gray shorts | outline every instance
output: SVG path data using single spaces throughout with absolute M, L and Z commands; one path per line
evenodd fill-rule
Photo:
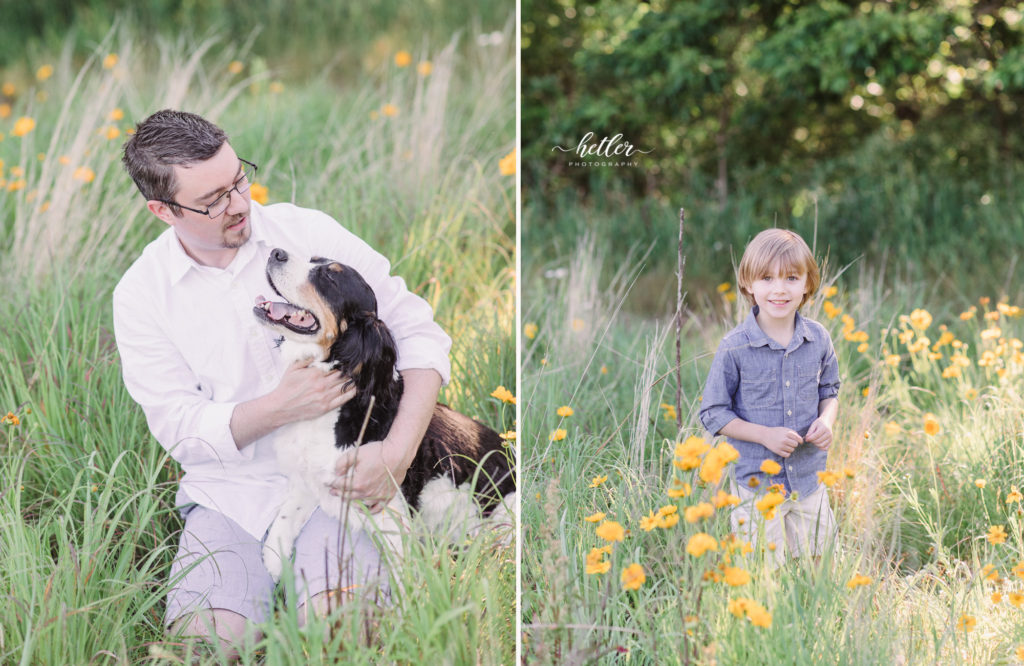
M 215 510 L 193 504 L 181 508 L 185 522 L 177 555 L 171 567 L 165 621 L 169 625 L 184 614 L 203 609 L 227 609 L 258 623 L 268 620 L 272 609 L 275 583 L 263 565 L 262 544 L 233 521 Z M 389 599 L 387 573 L 378 549 L 367 531 L 344 529 L 342 524 L 317 508 L 296 539 L 293 570 L 300 603 L 328 589 L 348 590 L 365 601 Z

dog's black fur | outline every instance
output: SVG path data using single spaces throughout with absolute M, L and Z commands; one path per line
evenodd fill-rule
M 359 273 L 351 267 L 322 258 L 313 258 L 308 281 L 332 311 L 337 322 L 336 337 L 325 360 L 355 383 L 356 396 L 342 406 L 335 427 L 336 446 L 340 449 L 362 442 L 380 441 L 386 437 L 394 420 L 403 391 L 403 381 L 396 371 L 397 349 L 392 333 L 378 317 L 376 295 Z M 473 483 L 475 497 L 483 514 L 488 516 L 503 497 L 515 491 L 511 452 L 497 432 L 473 419 L 438 403 L 422 442 L 401 486 L 404 497 L 413 509 L 419 509 L 421 492 L 428 481 L 444 475 L 457 487 L 468 481 Z M 274 262 L 287 261 L 287 254 L 275 249 L 268 262 L 268 280 L 271 284 L 270 267 Z M 360 441 L 360 433 L 372 399 L 373 407 Z

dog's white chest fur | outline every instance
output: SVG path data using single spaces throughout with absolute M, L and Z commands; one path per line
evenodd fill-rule
M 404 500 L 400 492 L 380 513 L 370 516 L 362 507 L 330 494 L 330 483 L 336 479 L 335 465 L 341 452 L 335 446 L 335 428 L 339 410 L 332 411 L 314 419 L 292 423 L 278 429 L 275 436 L 275 451 L 280 471 L 288 477 L 288 492 L 265 538 L 263 550 L 264 563 L 272 576 L 277 580 L 299 533 L 317 506 L 330 516 L 340 521 L 352 530 L 375 530 L 392 555 L 400 552 L 399 516 L 407 515 Z M 288 363 L 310 357 L 310 350 L 301 345 L 287 341 L 282 344 L 282 355 Z M 330 365 L 315 361 L 309 366 L 329 370 Z

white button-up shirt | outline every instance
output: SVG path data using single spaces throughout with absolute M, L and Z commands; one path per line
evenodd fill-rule
M 229 427 L 235 405 L 267 394 L 277 386 L 285 369 L 273 333 L 257 322 L 252 310 L 258 295 L 274 298 L 265 273 L 269 253 L 276 247 L 305 259 L 318 255 L 356 268 L 375 292 L 380 316 L 393 332 L 398 348 L 398 369 L 435 368 L 446 384 L 450 375 L 450 339 L 434 321 L 430 306 L 408 290 L 402 278 L 391 276 L 389 261 L 324 213 L 283 203 L 264 207 L 253 201 L 250 215 L 251 237 L 225 269 L 200 266 L 186 254 L 171 227 L 150 243 L 122 278 L 113 293 L 114 327 L 125 384 L 132 398 L 142 407 L 153 435 L 183 468 L 181 488 L 190 500 L 223 513 L 257 538 L 262 538 L 284 497 L 287 479 L 277 471 L 273 432 L 238 451 Z

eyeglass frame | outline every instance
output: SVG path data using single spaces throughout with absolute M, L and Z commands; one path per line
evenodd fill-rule
M 250 188 L 251 186 L 251 179 L 247 173 L 243 171 L 242 175 L 233 183 L 232 187 L 227 190 L 207 205 L 206 210 L 192 208 L 171 200 L 155 199 L 155 200 L 165 204 L 174 206 L 197 213 L 207 215 L 211 220 L 224 214 L 230 206 L 230 197 L 227 206 L 223 210 L 215 216 L 210 214 L 210 208 L 223 198 L 230 196 L 232 191 L 237 192 L 240 196 L 244 193 L 238 189 L 239 183 L 244 179 L 250 180 Z M 239 157 L 240 162 L 252 168 L 251 176 L 254 176 L 258 170 L 258 166 Z

